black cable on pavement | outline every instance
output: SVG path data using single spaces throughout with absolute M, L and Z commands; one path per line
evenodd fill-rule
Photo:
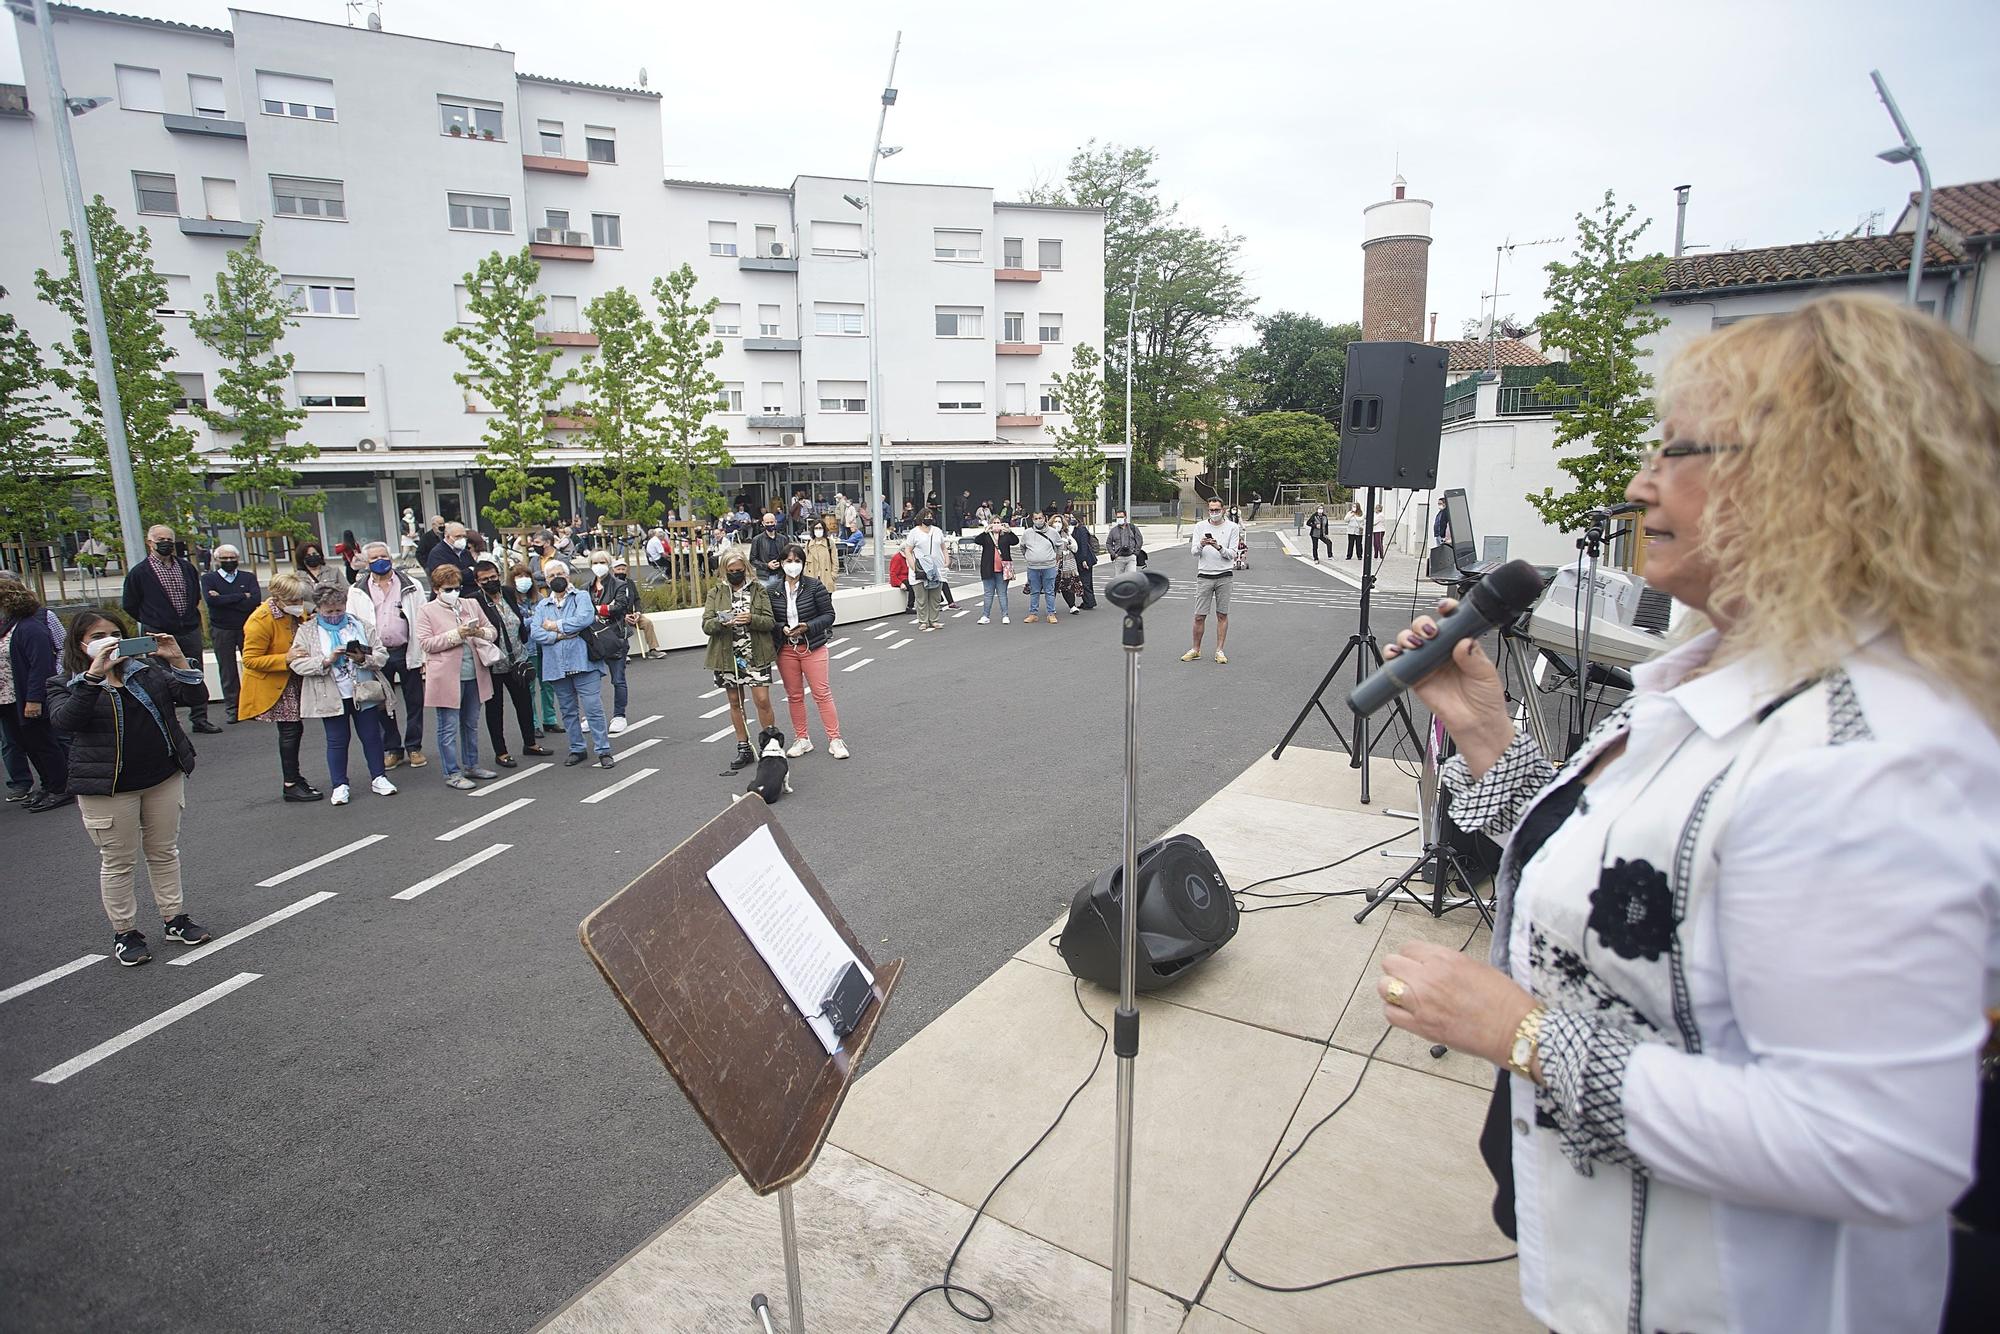
M 1414 829 L 1406 828 L 1389 837 L 1365 846 L 1324 865 L 1260 879 L 1232 892 L 1239 899 L 1238 910 L 1240 914 L 1307 906 L 1328 899 L 1371 893 L 1373 889 L 1361 888 L 1330 891 L 1299 890 L 1270 894 L 1255 893 L 1260 886 L 1313 874 L 1331 869 L 1408 836 Z M 1243 906 L 1239 901 L 1244 898 L 1278 900 L 1261 906 Z

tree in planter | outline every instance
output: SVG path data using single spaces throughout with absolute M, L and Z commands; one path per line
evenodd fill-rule
M 708 419 L 717 411 L 723 383 L 709 368 L 709 362 L 722 354 L 722 341 L 710 338 L 710 316 L 720 304 L 714 297 L 704 302 L 695 295 L 696 275 L 685 262 L 680 268 L 654 280 L 652 291 L 658 310 L 660 353 L 658 363 L 659 403 L 664 453 L 662 480 L 676 492 L 683 518 L 716 511 L 723 501 L 718 473 L 733 462 L 726 448 L 727 431 Z
M 573 375 L 556 369 L 557 350 L 541 342 L 535 325 L 545 308 L 545 297 L 534 289 L 540 267 L 526 247 L 514 254 L 494 252 L 464 277 L 473 322 L 447 329 L 444 340 L 460 348 L 467 369 L 453 373 L 453 380 L 492 410 L 481 437 L 485 446 L 476 458 L 493 483 L 492 499 L 480 510 L 489 521 L 503 529 L 553 522 L 560 512 L 548 479 L 533 470 L 549 466 L 547 421 Z
M 1107 455 L 1102 447 L 1105 420 L 1105 388 L 1101 373 L 1102 359 L 1094 347 L 1080 342 L 1073 351 L 1071 371 L 1055 375 L 1056 400 L 1068 422 L 1052 430 L 1056 453 L 1051 469 L 1070 497 L 1086 498 L 1094 513 L 1097 493 L 1108 477 Z
M 192 433 L 174 421 L 183 393 L 167 364 L 175 357 L 155 312 L 168 301 L 167 286 L 152 265 L 149 234 L 124 228 L 100 195 L 86 210 L 95 252 L 115 378 L 122 408 L 141 522 L 184 525 L 201 502 L 203 468 Z M 94 503 L 85 524 L 96 536 L 115 528 L 115 503 L 110 478 L 109 461 L 73 234 L 66 230 L 60 243 L 67 270 L 59 277 L 38 269 L 34 282 L 42 299 L 70 318 L 72 336 L 57 345 L 58 364 L 48 370 L 48 380 L 71 399 L 71 450 L 88 461 L 78 480 Z
M 60 446 L 47 435 L 47 426 L 57 414 L 45 389 L 50 380 L 38 346 L 10 312 L 0 311 L 0 539 L 22 543 L 29 568 L 37 568 L 29 551 L 58 541 L 61 533 L 75 524 L 77 517 L 63 500 L 69 489 Z M 8 294 L 0 287 L 0 299 Z
M 1651 375 L 1638 368 L 1638 343 L 1667 323 L 1647 306 L 1665 284 L 1666 256 L 1641 254 L 1637 243 L 1651 220 L 1633 221 L 1635 207 L 1618 208 L 1609 190 L 1595 214 L 1578 214 L 1579 243 L 1572 262 L 1547 265 L 1549 310 L 1535 321 L 1546 345 L 1567 351 L 1571 373 L 1565 385 L 1547 377 L 1536 386 L 1542 400 L 1574 399 L 1557 413 L 1556 448 L 1583 443 L 1585 452 L 1558 459 L 1558 466 L 1575 479 L 1575 486 L 1561 494 L 1551 487 L 1527 498 L 1546 522 L 1563 531 L 1578 527 L 1587 510 L 1619 503 L 1638 466 L 1643 442 L 1655 419 Z
M 589 302 L 583 314 L 599 342 L 597 355 L 586 359 L 575 378 L 581 395 L 567 413 L 589 422 L 587 437 L 600 462 L 583 470 L 583 491 L 589 502 L 623 531 L 628 523 L 657 524 L 665 507 L 651 496 L 652 483 L 660 479 L 665 460 L 658 413 L 665 351 L 659 330 L 637 297 L 621 286 Z
M 297 543 L 314 536 L 314 528 L 303 516 L 321 511 L 325 497 L 318 493 L 286 495 L 300 484 L 296 465 L 318 457 L 317 446 L 288 438 L 305 423 L 305 411 L 287 402 L 295 357 L 277 350 L 295 310 L 276 268 L 261 258 L 258 236 L 229 253 L 214 292 L 205 298 L 205 312 L 190 321 L 195 336 L 220 356 L 224 364 L 206 407 L 196 412 L 217 434 L 236 437 L 229 450 L 237 465 L 221 484 L 238 497 L 237 521 L 246 532 L 274 531 Z
M 1284 484 L 1325 484 L 1334 482 L 1338 470 L 1339 436 L 1333 424 L 1322 417 L 1308 412 L 1279 411 L 1258 414 L 1231 422 L 1222 434 L 1217 456 L 1237 466 L 1239 491 L 1275 496 Z

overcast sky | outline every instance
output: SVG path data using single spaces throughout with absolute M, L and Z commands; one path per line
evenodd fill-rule
M 1429 300 L 1443 337 L 1480 312 L 1500 242 L 1574 236 L 1573 216 L 1612 189 L 1655 220 L 1649 237 L 1671 248 L 1675 184 L 1693 184 L 1687 240 L 1720 249 L 1812 240 L 1856 227 L 1874 209 L 1891 226 L 1916 174 L 1874 159 L 1895 137 L 1867 75 L 1879 66 L 1925 150 L 1937 185 L 2000 177 L 2000 43 L 1992 0 L 1838 0 L 1428 4 L 1180 0 L 958 6 L 888 0 L 620 3 L 604 0 L 387 0 L 382 19 L 390 31 L 511 48 L 522 71 L 631 86 L 643 67 L 663 97 L 666 175 L 780 185 L 798 173 L 861 174 L 874 131 L 876 100 L 897 29 L 904 35 L 886 141 L 906 148 L 891 164 L 897 179 L 991 185 L 1007 198 L 1060 171 L 1083 139 L 1157 147 L 1162 191 L 1194 222 L 1237 231 L 1260 314 L 1295 308 L 1332 320 L 1359 319 L 1361 208 L 1385 196 L 1399 162 L 1412 194 L 1435 203 Z M 1499 309 L 1529 317 L 1541 308 L 1542 267 L 1561 247 L 1518 250 L 1501 268 Z M 104 8 L 227 28 L 227 6 L 213 0 L 124 0 Z M 340 23 L 348 14 L 342 0 L 279 0 L 247 7 Z M 0 41 L 0 81 L 19 78 L 19 53 Z

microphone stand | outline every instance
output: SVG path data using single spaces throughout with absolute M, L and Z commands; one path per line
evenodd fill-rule
M 1578 656 L 1575 678 L 1576 703 L 1564 755 L 1574 754 L 1581 744 L 1587 730 L 1589 659 L 1595 601 L 1598 594 L 1597 572 L 1610 518 L 1609 514 L 1593 514 L 1575 546 L 1582 553 L 1579 570 L 1582 607 L 1578 615 L 1576 644 Z

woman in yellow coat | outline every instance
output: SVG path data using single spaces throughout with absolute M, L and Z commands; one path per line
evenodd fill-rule
M 243 632 L 239 717 L 269 721 L 277 725 L 284 801 L 309 802 L 321 800 L 323 794 L 306 782 L 298 765 L 304 726 L 299 707 L 300 679 L 287 663 L 296 630 L 309 613 L 308 582 L 300 573 L 281 572 L 271 579 L 267 599 L 247 619 Z

